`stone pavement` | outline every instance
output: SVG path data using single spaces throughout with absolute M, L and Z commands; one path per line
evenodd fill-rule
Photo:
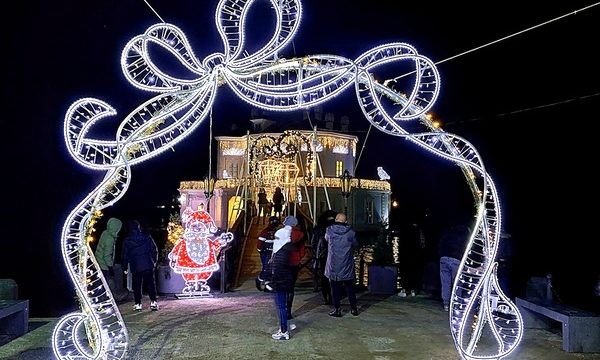
M 447 313 L 442 312 L 440 301 L 421 296 L 403 298 L 396 296 L 378 296 L 359 292 L 359 316 L 355 317 L 350 314 L 347 302 L 343 302 L 343 318 L 328 317 L 329 306 L 322 305 L 319 293 L 314 293 L 310 287 L 297 287 L 292 323 L 297 325 L 289 341 L 275 341 L 269 336 L 278 329 L 278 322 L 271 294 L 258 292 L 251 281 L 234 291 L 209 298 L 180 300 L 169 297 L 159 297 L 160 311 L 150 312 L 148 298 L 144 297 L 144 311 L 133 313 L 131 302 L 123 303 L 120 307 L 129 331 L 130 345 L 127 359 L 179 359 L 183 360 L 202 359 L 359 359 L 391 360 L 395 359 L 454 360 L 459 358 L 450 336 Z M 520 348 L 507 359 L 521 360 L 538 359 L 551 360 L 586 359 L 600 359 L 600 354 L 579 354 L 562 352 L 560 333 L 541 330 L 526 330 Z M 56 319 L 0 347 L 0 359 L 48 360 L 53 358 L 50 346 L 50 338 Z

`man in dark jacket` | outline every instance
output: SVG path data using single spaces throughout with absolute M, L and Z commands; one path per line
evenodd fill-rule
M 325 276 L 329 279 L 332 293 L 333 310 L 328 315 L 338 317 L 342 316 L 340 307 L 341 295 L 341 286 L 345 286 L 351 309 L 351 315 L 358 316 L 357 303 L 354 287 L 356 277 L 354 265 L 354 250 L 358 244 L 355 233 L 346 222 L 346 215 L 343 213 L 338 213 L 335 219 L 335 223 L 326 229 L 325 239 L 328 245 L 328 249 L 327 260 L 325 270 Z
M 312 247 L 316 250 L 314 266 L 314 274 L 316 283 L 319 284 L 323 300 L 326 305 L 331 305 L 331 290 L 328 278 L 324 274 L 327 259 L 328 249 L 327 250 L 328 245 L 325 237 L 326 229 L 335 222 L 335 218 L 338 214 L 332 210 L 327 210 L 320 216 L 313 233 Z
M 265 285 L 271 278 L 269 261 L 271 258 L 273 246 L 273 242 L 275 233 L 281 226 L 279 218 L 275 216 L 270 216 L 268 225 L 261 232 L 258 236 L 257 247 L 261 260 L 261 272 L 255 281 L 257 289 L 260 291 L 266 290 Z
M 290 240 L 291 244 L 293 245 L 290 251 L 289 258 L 293 276 L 293 286 L 287 297 L 287 314 L 288 320 L 293 319 L 292 311 L 294 298 L 295 294 L 294 290 L 296 281 L 297 281 L 301 265 L 301 261 L 305 254 L 305 238 L 304 233 L 299 226 L 297 218 L 293 216 L 287 216 L 284 220 L 283 225 L 291 227 Z
M 460 263 L 462 257 L 470 234 L 470 229 L 464 225 L 455 225 L 448 230 L 441 238 L 438 245 L 440 260 L 441 295 L 445 312 L 449 310 L 450 300 L 453 282 L 456 277 Z
M 142 311 L 142 284 L 146 285 L 151 302 L 150 307 L 153 311 L 158 310 L 156 286 L 154 275 L 154 270 L 158 257 L 158 249 L 152 237 L 148 234 L 141 231 L 140 223 L 135 220 L 129 221 L 129 231 L 127 236 L 124 240 L 123 249 L 123 263 L 132 273 L 132 286 L 134 293 L 134 311 Z

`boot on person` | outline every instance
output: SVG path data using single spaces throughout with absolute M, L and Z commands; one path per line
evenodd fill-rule
M 329 312 L 329 316 L 337 317 L 341 317 L 342 316 L 341 312 L 341 308 L 337 307 L 338 308 L 335 308 L 331 311 Z

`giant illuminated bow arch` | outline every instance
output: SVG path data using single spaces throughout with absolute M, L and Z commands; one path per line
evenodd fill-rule
M 97 140 L 88 135 L 95 122 L 117 113 L 110 105 L 98 99 L 84 98 L 72 104 L 65 115 L 64 136 L 70 155 L 82 165 L 93 169 L 107 171 L 103 181 L 72 210 L 64 224 L 61 240 L 64 261 L 81 303 L 81 311 L 63 316 L 53 332 L 54 355 L 62 359 L 123 359 L 127 350 L 128 336 L 123 319 L 85 238 L 89 223 L 94 213 L 113 204 L 123 196 L 131 180 L 131 167 L 161 153 L 181 141 L 193 131 L 208 114 L 220 85 L 228 84 L 241 99 L 254 106 L 269 110 L 290 111 L 311 107 L 327 100 L 354 85 L 359 104 L 365 116 L 375 127 L 388 134 L 403 137 L 425 149 L 460 165 L 476 201 L 477 220 L 453 287 L 450 314 L 450 330 L 460 356 L 465 359 L 499 359 L 511 353 L 519 343 L 523 333 L 521 317 L 515 306 L 498 287 L 495 259 L 501 227 L 501 214 L 496 188 L 474 147 L 465 140 L 434 127 L 426 114 L 436 99 L 440 86 L 439 74 L 433 62 L 405 43 L 390 43 L 373 48 L 353 60 L 334 55 L 316 55 L 290 59 L 278 59 L 276 54 L 290 42 L 299 27 L 301 12 L 300 0 L 269 0 L 274 10 L 277 25 L 271 40 L 259 50 L 251 54 L 244 54 L 244 27 L 248 11 L 255 0 L 219 0 L 215 18 L 218 29 L 225 46 L 223 53 L 213 54 L 201 61 L 196 58 L 183 32 L 174 25 L 164 23 L 151 26 L 145 33 L 130 40 L 122 52 L 121 65 L 127 80 L 136 87 L 158 94 L 139 106 L 124 118 L 113 141 Z M 396 62 L 407 62 L 414 65 L 414 84 L 406 96 L 390 86 L 375 81 L 370 71 L 376 67 Z M 184 79 L 168 75 L 150 56 L 149 46 L 161 47 L 195 76 Z M 495 349 L 477 349 L 476 345 L 486 325 L 490 329 L 497 345 Z M 411 132 L 404 126 L 411 119 Z

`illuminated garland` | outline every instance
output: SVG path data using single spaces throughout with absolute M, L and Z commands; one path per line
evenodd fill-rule
M 52 338 L 54 355 L 61 359 L 123 359 L 129 342 L 126 327 L 106 282 L 86 242 L 87 228 L 94 213 L 113 204 L 125 194 L 131 180 L 131 167 L 169 150 L 193 132 L 210 111 L 219 85 L 227 84 L 239 98 L 253 106 L 272 111 L 290 111 L 312 107 L 329 100 L 353 86 L 365 117 L 378 129 L 388 134 L 407 138 L 421 147 L 461 166 L 477 204 L 477 221 L 453 287 L 450 317 L 450 329 L 459 355 L 465 359 L 499 359 L 513 352 L 523 336 L 522 319 L 516 307 L 498 287 L 495 259 L 501 227 L 500 207 L 495 186 L 474 147 L 462 138 L 436 128 L 426 114 L 436 100 L 441 80 L 433 62 L 405 43 L 389 43 L 369 50 L 354 60 L 335 55 L 317 55 L 288 59 L 276 57 L 291 41 L 299 26 L 302 11 L 299 0 L 269 0 L 276 19 L 276 27 L 271 40 L 253 54 L 246 51 L 244 29 L 248 12 L 255 0 L 219 0 L 215 17 L 218 31 L 225 45 L 223 53 L 212 54 L 202 61 L 198 60 L 183 32 L 174 25 L 163 23 L 151 26 L 144 34 L 134 37 L 122 52 L 121 65 L 127 80 L 135 87 L 158 94 L 140 105 L 125 117 L 118 129 L 114 140 L 99 140 L 90 136 L 90 129 L 99 121 L 117 112 L 105 102 L 92 98 L 83 98 L 72 104 L 65 115 L 64 138 L 71 156 L 82 166 L 106 172 L 104 179 L 67 215 L 61 237 L 63 259 L 81 305 L 81 311 L 65 315 L 55 327 Z M 414 64 L 414 86 L 405 94 L 375 81 L 372 72 L 375 68 L 400 61 Z M 152 58 L 149 46 L 161 47 L 195 76 L 182 78 L 168 75 Z M 496 353 L 480 353 L 476 346 L 486 325 L 497 344 Z M 424 132 L 407 131 L 399 124 L 419 118 Z M 87 341 L 78 337 L 85 332 Z M 89 331 L 81 331 L 84 324 Z
M 85 230 L 87 243 L 89 244 L 95 241 L 94 232 L 95 234 L 96 230 L 95 226 L 99 218 L 103 215 L 101 211 L 98 211 L 94 212 L 87 225 Z
M 341 138 L 329 135 L 317 135 L 317 152 L 321 152 L 325 148 L 332 149 L 337 148 L 350 149 L 354 155 L 356 151 L 357 139 L 351 139 Z M 244 154 L 246 149 L 246 140 L 221 140 L 218 144 L 223 155 L 230 155 L 239 156 Z M 266 138 L 261 142 L 257 143 L 256 146 L 261 146 L 265 144 L 273 145 L 276 140 L 272 135 L 258 135 Z M 301 146 L 301 151 L 305 152 L 311 149 L 310 144 L 302 143 Z M 302 136 L 312 136 L 312 132 L 309 132 L 295 131 Z M 267 136 L 271 138 L 272 142 L 266 140 Z M 256 136 L 251 135 L 251 138 Z
M 387 181 L 364 179 L 354 178 L 351 180 L 352 188 L 370 190 L 391 191 L 391 184 Z M 218 179 L 215 183 L 215 188 L 229 189 L 236 188 L 241 185 L 243 185 L 244 179 L 229 178 L 231 179 Z M 316 177 L 316 187 L 338 188 L 341 186 L 339 177 Z M 179 188 L 181 190 L 204 190 L 204 185 L 203 181 L 181 181 Z M 308 186 L 313 186 L 311 179 L 305 184 Z

